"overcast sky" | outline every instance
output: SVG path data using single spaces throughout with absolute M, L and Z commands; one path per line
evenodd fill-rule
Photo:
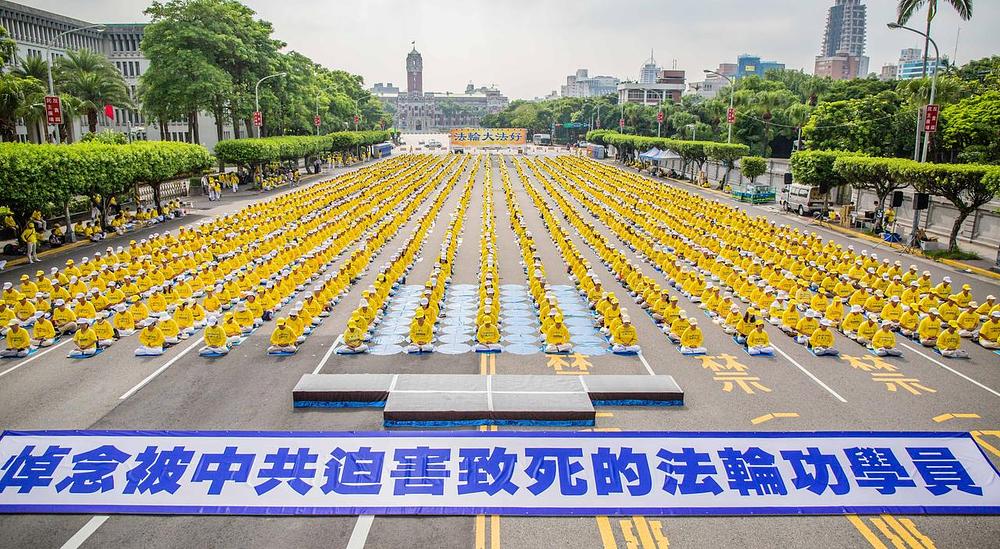
M 478 85 L 494 84 L 513 99 L 543 96 L 565 82 L 565 76 L 580 68 L 625 79 L 635 79 L 651 48 L 659 65 L 687 70 L 689 81 L 700 80 L 702 68 L 714 68 L 721 62 L 734 62 L 738 54 L 749 52 L 811 73 L 822 39 L 826 13 L 832 0 L 273 0 L 244 0 L 260 17 L 274 23 L 276 37 L 321 64 L 363 75 L 368 86 L 375 82 L 391 82 L 405 88 L 404 59 L 413 40 L 424 59 L 424 91 L 463 91 L 469 80 Z M 953 57 L 959 25 L 958 62 L 1000 53 L 1000 0 L 978 0 L 972 21 L 961 22 L 944 0 L 931 32 L 945 56 Z M 877 73 L 883 64 L 896 61 L 900 48 L 923 45 L 920 38 L 903 30 L 889 31 L 884 24 L 895 18 L 895 0 L 867 0 L 870 70 Z M 27 5 L 94 22 L 131 22 L 148 20 L 142 13 L 148 0 L 16 0 Z

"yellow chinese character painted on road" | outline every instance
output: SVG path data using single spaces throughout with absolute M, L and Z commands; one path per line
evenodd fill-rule
M 587 375 L 592 364 L 588 361 L 589 355 L 576 353 L 568 355 L 572 362 L 567 361 L 566 357 L 559 355 L 552 355 L 548 357 L 547 366 L 555 371 L 556 374 L 577 375 Z
M 922 395 L 921 391 L 928 393 L 936 393 L 936 390 L 930 388 L 923 385 L 919 379 L 906 377 L 901 373 L 873 373 L 872 376 L 873 381 L 885 383 L 888 391 L 893 392 L 897 392 L 899 388 L 904 389 L 914 395 Z
M 729 371 L 746 372 L 748 367 L 736 361 L 736 357 L 728 354 L 724 354 L 716 356 L 698 356 L 697 358 L 702 361 L 702 367 L 713 372 Z
M 723 391 L 728 393 L 733 391 L 734 387 L 737 386 L 748 394 L 755 394 L 754 389 L 768 393 L 773 391 L 759 382 L 761 378 L 747 375 L 744 373 L 734 372 L 732 373 L 723 373 L 713 377 L 714 380 L 723 382 Z
M 867 355 L 862 357 L 858 357 L 847 355 L 840 355 L 841 359 L 849 362 L 852 368 L 868 372 L 875 370 L 883 370 L 891 372 L 895 372 L 899 369 L 894 365 L 877 356 L 871 355 Z

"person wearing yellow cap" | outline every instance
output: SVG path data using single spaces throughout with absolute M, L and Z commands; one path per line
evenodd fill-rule
M 544 334 L 546 344 L 543 352 L 550 353 L 565 353 L 572 351 L 572 345 L 570 342 L 570 335 L 567 327 L 563 323 L 563 319 L 561 315 L 557 315 L 553 323 Z
M 688 326 L 683 332 L 680 337 L 680 352 L 685 355 L 696 355 L 705 354 L 706 350 L 703 344 L 703 334 L 695 318 L 688 319 Z
M 774 349 L 771 345 L 768 334 L 764 329 L 764 323 L 762 319 L 757 319 L 753 327 L 747 335 L 745 345 L 748 354 L 752 356 L 772 356 L 774 353 Z
M 6 340 L 7 348 L 0 352 L 0 357 L 5 358 L 19 358 L 27 356 L 34 348 L 32 344 L 31 335 L 21 324 L 16 318 L 12 318 L 8 323 L 8 328 L 6 334 Z
M 965 305 L 965 309 L 958 316 L 956 320 L 959 326 L 959 333 L 962 338 L 971 338 L 976 337 L 977 329 L 980 322 L 979 314 L 977 313 L 978 303 L 974 301 L 970 301 Z
M 500 338 L 500 334 L 492 314 L 486 314 L 477 328 L 476 337 L 477 342 L 474 348 L 476 352 L 501 352 L 501 347 L 499 343 Z
M 629 315 L 623 314 L 622 321 L 613 334 L 611 342 L 612 344 L 612 352 L 615 354 L 637 354 L 641 351 L 637 339 L 636 328 L 632 325 Z
M 902 351 L 897 348 L 895 335 L 892 329 L 892 323 L 887 320 L 883 320 L 878 328 L 872 336 L 870 343 L 866 346 L 875 354 L 882 357 L 889 356 L 902 356 Z
M 27 327 L 32 325 L 36 319 L 45 313 L 37 310 L 34 304 L 28 298 L 25 294 L 21 294 L 17 303 L 14 308 L 15 315 L 22 324 L 23 326 Z
M 834 347 L 834 334 L 830 328 L 833 324 L 830 320 L 825 318 L 820 321 L 819 325 L 812 334 L 807 342 L 807 347 L 817 356 L 825 356 L 823 355 L 836 356 L 840 354 Z
M 957 321 L 950 321 L 937 337 L 936 346 L 936 351 L 943 356 L 949 358 L 969 358 L 967 351 L 960 348 L 961 342 L 961 337 L 958 332 L 958 325 Z
M 425 317 L 424 311 L 418 307 L 411 323 L 409 336 L 410 344 L 404 348 L 404 352 L 411 354 L 418 353 L 433 352 L 434 348 L 432 344 L 433 334 L 433 326 Z
M 270 345 L 267 352 L 270 354 L 292 354 L 297 351 L 296 340 L 298 336 L 294 330 L 288 326 L 286 318 L 279 318 L 276 322 L 276 326 L 270 338 Z
M 207 323 L 203 335 L 206 345 L 199 349 L 199 355 L 204 356 L 223 356 L 229 353 L 230 348 L 227 335 L 223 327 L 219 325 L 218 316 L 212 315 L 207 318 Z
M 976 341 L 983 347 L 987 349 L 1000 349 L 1000 311 L 992 311 L 987 321 L 982 324 L 975 336 Z
M 42 316 L 36 321 L 32 330 L 32 344 L 37 347 L 46 347 L 51 346 L 55 342 L 57 335 L 56 329 L 48 316 Z
M 139 341 L 140 345 L 135 351 L 135 356 L 158 356 L 164 353 L 165 338 L 163 333 L 157 325 L 157 320 L 154 319 L 142 329 L 139 334 Z
M 343 343 L 336 348 L 335 352 L 342 355 L 349 354 L 358 354 L 367 352 L 369 348 L 365 342 L 366 334 L 365 330 L 359 326 L 359 320 L 349 319 L 347 328 L 343 334 Z
M 83 358 L 95 355 L 98 351 L 98 337 L 95 331 L 90 324 L 90 319 L 81 319 L 79 323 L 79 328 L 74 334 L 73 339 L 75 347 L 68 355 L 69 358 Z

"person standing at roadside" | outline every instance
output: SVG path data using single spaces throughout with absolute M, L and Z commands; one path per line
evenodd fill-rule
M 21 239 L 25 242 L 27 251 L 26 253 L 29 263 L 39 262 L 40 260 L 37 255 L 38 235 L 34 222 L 29 222 L 21 234 Z

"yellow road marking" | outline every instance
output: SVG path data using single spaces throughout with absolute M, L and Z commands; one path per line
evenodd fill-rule
M 615 540 L 610 522 L 607 516 L 597 516 L 596 519 L 600 535 L 604 549 L 617 549 L 617 545 Z
M 936 548 L 936 546 L 932 540 L 924 534 L 918 530 L 915 524 L 911 519 L 906 518 L 902 518 L 898 521 L 919 540 L 926 547 L 930 549 Z
M 643 549 L 656 549 L 656 546 L 653 540 L 653 538 L 644 517 L 638 516 L 633 516 L 633 522 L 635 525 L 640 540 L 642 544 Z
M 983 440 L 982 436 L 986 434 L 990 434 L 997 433 L 996 431 L 972 431 L 971 433 L 977 443 L 984 449 L 988 451 L 998 457 L 1000 457 L 1000 449 L 999 449 Z
M 477 515 L 475 519 L 475 549 L 485 549 L 485 515 Z
M 496 356 L 495 354 L 491 354 L 489 355 L 490 363 L 490 374 L 492 375 L 496 375 Z
M 622 530 L 627 549 L 638 549 L 639 543 L 632 530 L 632 521 L 627 519 L 618 520 Z
M 851 514 L 853 515 L 847 515 L 847 518 L 858 531 L 870 544 L 875 549 L 888 549 L 887 547 L 869 527 L 864 522 L 859 516 Z
M 885 514 L 881 515 L 881 517 L 895 532 L 899 534 L 909 547 L 918 548 L 922 548 L 925 546 L 915 538 L 909 530 L 899 523 L 897 519 L 891 515 Z
M 487 373 L 487 355 L 481 353 L 480 358 L 480 375 L 486 375 Z
M 500 535 L 499 531 L 500 527 L 500 518 L 497 514 L 490 517 L 490 541 L 491 549 L 500 549 Z
M 934 417 L 932 421 L 939 423 L 953 419 L 981 419 L 980 415 L 973 413 L 946 413 Z
M 595 417 L 601 418 L 605 418 L 614 417 L 614 414 L 611 412 L 597 412 Z
M 665 549 L 669 548 L 669 542 L 666 536 L 663 532 L 662 523 L 659 521 L 650 521 L 649 523 L 658 547 L 661 549 Z
M 777 412 L 763 415 L 752 419 L 751 422 L 754 426 L 768 421 L 772 419 L 781 418 L 795 418 L 800 417 L 798 413 L 790 412 Z

